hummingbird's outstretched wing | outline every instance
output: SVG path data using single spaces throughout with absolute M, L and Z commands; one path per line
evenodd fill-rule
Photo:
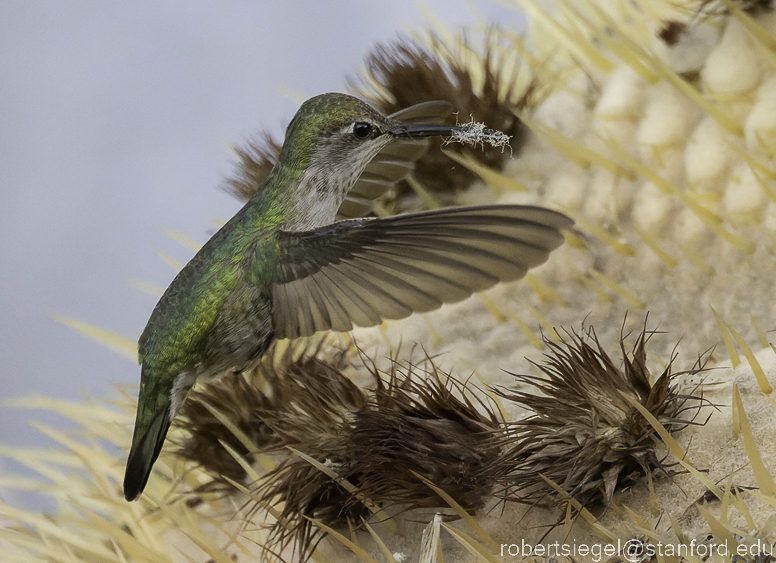
M 412 172 L 416 163 L 426 152 L 431 142 L 431 137 L 414 139 L 410 138 L 393 141 L 380 151 L 370 162 L 345 198 L 338 211 L 336 219 L 340 220 L 361 217 L 371 211 L 373 200 L 386 192 L 389 188 Z M 412 106 L 390 115 L 389 117 L 409 124 L 420 123 L 431 125 L 442 125 L 446 117 L 451 114 L 453 107 L 448 101 L 429 101 Z
M 273 285 L 273 325 L 276 338 L 295 338 L 323 330 L 349 331 L 354 325 L 373 326 L 385 319 L 402 319 L 412 313 L 434 310 L 444 303 L 456 302 L 498 283 L 523 277 L 528 269 L 546 261 L 551 251 L 561 245 L 564 239 L 561 230 L 570 228 L 574 222 L 563 214 L 540 207 L 509 205 L 444 209 L 386 218 L 348 220 L 305 232 L 282 232 L 279 237 L 280 263 Z

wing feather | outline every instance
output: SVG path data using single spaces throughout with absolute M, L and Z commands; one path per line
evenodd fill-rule
M 349 280 L 345 274 L 333 268 L 326 268 L 321 270 L 322 275 L 328 280 L 331 298 L 337 302 L 342 307 L 349 319 L 346 328 L 336 330 L 350 330 L 354 324 L 361 326 L 371 326 L 381 323 L 381 318 L 373 308 L 368 303 L 369 294 L 367 293 L 362 297 L 361 293 L 357 291 L 351 290 L 347 292 L 343 289 L 349 286 Z
M 505 205 L 446 209 L 380 219 L 360 219 L 344 221 L 306 232 L 281 232 L 278 241 L 281 255 L 273 286 L 273 324 L 276 336 L 283 339 L 306 336 L 321 330 L 350 330 L 353 325 L 372 326 L 386 319 L 404 318 L 412 313 L 432 310 L 444 303 L 456 302 L 498 283 L 523 277 L 528 269 L 546 261 L 550 252 L 564 242 L 561 230 L 570 228 L 573 222 L 564 215 L 548 209 L 528 206 Z

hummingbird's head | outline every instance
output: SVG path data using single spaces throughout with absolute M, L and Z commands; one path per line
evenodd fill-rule
M 335 176 L 343 174 L 348 170 L 357 177 L 369 161 L 386 145 L 394 140 L 451 135 L 461 128 L 453 126 L 410 124 L 385 116 L 369 105 L 353 96 L 337 93 L 328 93 L 313 97 L 302 104 L 288 127 L 280 159 L 286 165 L 297 169 L 322 168 Z
M 365 163 L 390 141 L 390 137 L 385 135 L 386 129 L 386 118 L 369 105 L 354 97 L 336 93 L 330 93 L 314 97 L 304 102 L 288 126 L 280 158 L 280 162 L 297 169 L 307 169 L 310 165 L 331 167 L 339 165 L 357 166 L 360 161 L 365 159 Z
M 282 166 L 303 172 L 300 182 L 294 186 L 298 224 L 309 227 L 321 221 L 331 222 L 338 208 L 367 165 L 383 147 L 395 140 L 411 141 L 415 138 L 450 135 L 460 128 L 436 125 L 409 124 L 384 115 L 366 103 L 352 96 L 338 93 L 327 93 L 312 98 L 304 102 L 288 126 L 279 162 Z

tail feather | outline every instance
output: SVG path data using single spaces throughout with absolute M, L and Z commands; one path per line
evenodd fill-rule
M 127 463 L 124 480 L 124 496 L 127 501 L 132 501 L 138 498 L 146 486 L 153 464 L 157 459 L 162 448 L 171 421 L 169 409 L 164 409 L 163 411 L 155 415 L 144 430 L 138 416 L 136 421 L 132 444 Z
M 151 469 L 159 456 L 172 420 L 183 402 L 196 379 L 192 373 L 180 373 L 170 376 L 170 370 L 160 370 L 155 363 L 143 358 L 140 376 L 140 389 L 137 399 L 137 415 L 135 419 L 135 429 L 124 475 L 124 498 L 131 502 L 141 495 L 151 473 Z
M 173 414 L 170 410 L 171 396 L 171 386 L 166 378 L 154 377 L 150 365 L 143 363 L 140 385 L 140 392 L 137 399 L 137 415 L 135 419 L 135 431 L 132 437 L 132 444 L 127 461 L 127 468 L 124 474 L 124 498 L 131 501 L 139 497 L 145 487 L 152 468 L 162 449 Z

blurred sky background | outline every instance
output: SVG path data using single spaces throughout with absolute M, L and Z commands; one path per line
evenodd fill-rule
M 167 286 L 176 272 L 153 251 L 158 249 L 185 263 L 194 254 L 162 233 L 168 227 L 203 244 L 214 230 L 214 221 L 229 219 L 242 205 L 219 188 L 234 162 L 230 149 L 264 128 L 273 131 L 278 139 L 299 105 L 282 92 L 293 91 L 307 97 L 327 91 L 344 91 L 346 75 L 355 76 L 372 44 L 393 40 L 402 29 L 424 27 L 425 17 L 411 0 L 319 0 L 134 1 L 130 2 L 3 0 L 0 14 L 0 400 L 38 393 L 77 400 L 85 393 L 100 397 L 115 397 L 114 383 L 138 383 L 139 367 L 52 319 L 52 315 L 73 317 L 132 338 L 139 336 L 157 299 L 130 286 L 131 279 Z M 493 1 L 426 0 L 425 7 L 452 29 L 482 21 L 520 28 L 520 14 Z M 26 421 L 47 418 L 29 410 L 0 407 L 0 444 L 44 444 L 44 437 Z

